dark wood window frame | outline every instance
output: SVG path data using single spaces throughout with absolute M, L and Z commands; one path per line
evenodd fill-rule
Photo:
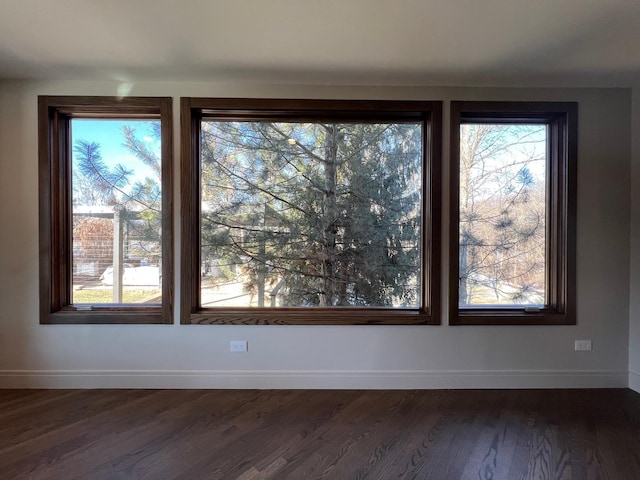
M 440 198 L 441 126 L 442 102 L 416 101 L 367 101 L 267 99 L 225 99 L 181 97 L 181 215 L 182 221 L 181 250 L 181 324 L 232 324 L 337 325 L 376 324 L 440 324 Z M 203 118 L 230 119 L 258 119 L 321 120 L 334 121 L 342 119 L 370 121 L 381 120 L 415 120 L 423 122 L 423 166 L 422 305 L 415 309 L 349 308 L 232 308 L 228 307 L 202 308 L 200 304 L 200 200 L 199 141 L 200 123 Z
M 73 96 L 40 96 L 38 100 L 39 169 L 40 301 L 40 324 L 149 324 L 172 323 L 173 291 L 172 153 L 172 99 L 168 97 L 101 97 Z M 91 306 L 89 311 L 74 306 L 71 302 L 71 215 L 70 122 L 73 118 L 110 119 L 155 119 L 161 121 L 162 191 L 162 305 L 107 304 Z
M 578 106 L 576 102 L 464 102 L 452 101 L 451 106 L 450 131 L 451 173 L 450 177 L 449 306 L 449 325 L 576 325 L 576 230 L 577 128 Z M 459 307 L 459 176 L 460 154 L 460 125 L 466 123 L 542 123 L 548 125 L 548 157 L 547 214 L 549 227 L 547 231 L 547 304 L 538 311 L 525 311 L 525 307 L 513 308 Z

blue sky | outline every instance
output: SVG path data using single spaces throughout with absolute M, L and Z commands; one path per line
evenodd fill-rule
M 153 171 L 131 153 L 127 148 L 123 146 L 124 138 L 122 127 L 126 125 L 135 128 L 137 137 L 145 142 L 153 152 L 160 154 L 160 139 L 153 136 L 151 125 L 158 120 L 132 120 L 72 119 L 72 141 L 73 145 L 78 140 L 100 143 L 100 152 L 103 160 L 110 168 L 118 164 L 122 164 L 128 169 L 133 171 L 132 181 L 143 180 L 146 176 L 154 177 Z M 75 153 L 72 158 L 75 162 Z

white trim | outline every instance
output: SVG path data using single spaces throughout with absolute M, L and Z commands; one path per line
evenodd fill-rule
M 628 387 L 633 390 L 639 393 L 640 393 L 640 374 L 629 370 L 629 374 Z
M 0 370 L 0 388 L 83 388 L 220 389 L 485 389 L 508 388 L 625 388 L 629 386 L 630 374 L 626 371 L 597 370 L 593 371 L 576 370 L 560 371 L 509 370 L 491 371 L 320 371 L 258 371 L 172 370 L 168 371 L 150 370 Z

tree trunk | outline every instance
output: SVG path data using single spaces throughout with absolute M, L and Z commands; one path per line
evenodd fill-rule
M 463 231 L 460 236 L 459 255 L 459 305 L 465 305 L 469 303 L 468 292 L 468 250 L 469 232 Z
M 336 266 L 337 203 L 336 196 L 337 172 L 337 154 L 338 150 L 336 125 L 328 125 L 325 143 L 325 152 L 324 167 L 325 179 L 322 222 L 323 226 L 322 279 L 323 284 L 319 300 L 320 306 L 333 306 L 335 302 L 337 289 Z

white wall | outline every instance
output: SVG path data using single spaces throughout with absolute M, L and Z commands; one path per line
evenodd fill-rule
M 176 131 L 176 170 L 178 165 L 179 111 L 179 96 L 235 96 L 455 100 L 555 100 L 580 102 L 578 197 L 578 326 L 454 326 L 417 326 L 188 326 L 174 325 L 142 326 L 98 326 L 38 325 L 38 271 L 37 94 L 115 95 L 123 85 L 113 82 L 3 82 L 0 89 L 0 386 L 97 387 L 244 387 L 407 388 L 627 386 L 629 365 L 629 259 L 630 91 L 622 89 L 502 89 L 307 87 L 155 82 L 131 85 L 130 95 L 174 96 Z M 248 354 L 228 353 L 229 340 L 248 339 Z M 592 352 L 573 352 L 574 339 L 593 339 Z M 635 348 L 635 372 L 639 372 L 640 354 Z
M 631 214 L 630 291 L 630 313 L 629 350 L 629 387 L 640 393 L 640 83 L 633 89 L 632 108 L 632 133 L 631 146 L 632 150 L 631 165 L 631 194 L 630 198 Z

